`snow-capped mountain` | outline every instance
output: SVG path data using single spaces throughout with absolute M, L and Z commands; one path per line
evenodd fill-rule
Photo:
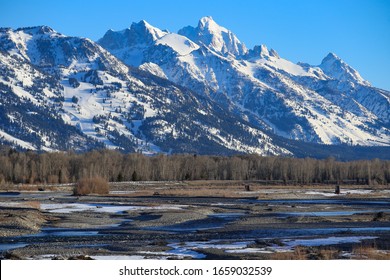
M 205 46 L 214 51 L 223 55 L 228 55 L 239 56 L 243 55 L 247 53 L 247 49 L 230 30 L 220 26 L 210 17 L 203 17 L 199 22 L 196 28 L 188 26 L 178 31 L 178 34 L 184 36 L 197 43 Z
M 370 86 L 370 83 L 364 80 L 357 71 L 341 60 L 338 56 L 333 53 L 329 53 L 323 60 L 319 67 L 320 67 L 323 72 L 329 77 L 342 82 L 346 82 L 350 81 L 358 84 Z
M 365 146 L 390 146 L 390 92 L 373 87 L 354 69 L 332 52 L 317 66 L 292 62 L 280 57 L 277 52 L 262 45 L 249 49 L 229 30 L 220 26 L 210 17 L 200 19 L 197 27 L 186 27 L 175 33 L 161 30 L 144 21 L 134 23 L 127 29 L 120 31 L 110 30 L 96 43 L 88 39 L 63 35 L 46 26 L 13 29 L 0 27 L 0 142 L 31 150 L 85 150 L 105 147 L 147 153 L 185 153 L 219 154 L 252 153 L 267 155 L 325 156 L 343 151 L 347 146 L 327 148 L 318 144 L 343 144 Z
M 129 29 L 117 32 L 110 30 L 97 42 L 126 64 L 143 69 L 185 87 L 218 103 L 229 113 L 258 127 L 286 138 L 315 143 L 334 144 L 345 143 L 355 145 L 390 145 L 390 92 L 372 87 L 359 73 L 342 60 L 332 53 L 326 56 L 320 65 L 314 66 L 303 63 L 294 63 L 280 57 L 276 51 L 261 45 L 248 50 L 232 32 L 220 26 L 210 17 L 200 19 L 197 27 L 185 27 L 176 34 L 161 30 L 145 22 L 133 23 Z
M 139 69 L 128 67 L 107 51 L 89 39 L 65 36 L 45 26 L 13 30 L 8 28 L 0 29 L 0 142 L 27 149 L 38 150 L 84 150 L 100 147 L 118 148 L 127 151 L 140 151 L 144 153 L 169 152 L 182 152 L 220 154 L 245 153 L 270 154 L 291 154 L 288 150 L 273 143 L 273 139 L 257 127 L 248 122 L 228 113 L 222 106 L 213 101 L 148 72 L 148 63 Z M 189 50 L 193 46 L 186 43 L 191 41 L 179 35 L 172 35 L 151 27 L 145 21 L 131 27 L 131 32 L 125 30 L 127 42 L 113 42 L 113 46 L 121 47 L 130 45 L 136 47 L 145 46 L 152 41 L 157 47 L 164 47 L 166 43 L 179 40 Z M 107 32 L 114 37 L 118 37 L 117 33 Z M 154 70 L 154 64 L 149 65 Z

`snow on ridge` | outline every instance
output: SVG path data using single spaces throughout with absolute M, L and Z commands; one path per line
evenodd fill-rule
M 226 28 L 219 25 L 210 17 L 204 17 L 199 20 L 198 25 L 196 28 L 189 26 L 183 28 L 178 31 L 178 34 L 182 35 L 190 39 L 194 42 L 200 45 L 203 45 L 225 56 L 231 55 L 236 56 L 244 55 L 248 51 L 244 44 L 240 42 L 236 35 Z
M 276 71 L 282 71 L 294 76 L 305 76 L 317 78 L 319 77 L 317 75 L 313 73 L 313 69 L 309 68 L 308 70 L 304 69 L 301 65 L 297 64 L 294 63 L 288 60 L 281 58 L 266 56 L 268 57 L 262 57 L 255 60 L 252 60 L 253 62 L 254 63 L 260 67 L 263 66 L 267 66 Z
M 271 154 L 275 155 L 286 154 L 292 154 L 288 150 L 276 146 L 271 142 L 267 142 L 261 143 L 260 138 L 258 142 L 259 146 L 251 146 L 244 143 L 240 140 L 233 137 L 226 136 L 222 136 L 220 130 L 214 127 L 208 127 L 204 125 L 197 121 L 194 121 L 194 123 L 205 131 L 208 132 L 207 137 L 212 140 L 216 141 L 223 146 L 231 150 L 247 153 L 253 153 L 261 155 L 267 155 Z M 266 141 L 270 138 L 261 132 L 249 128 L 246 130 L 252 133 L 252 134 L 257 136 L 261 136 L 265 138 Z
M 107 148 L 113 149 L 122 148 L 112 142 L 107 134 L 114 130 L 131 140 L 139 143 L 139 149 L 146 154 L 152 154 L 160 152 L 160 148 L 152 143 L 146 144 L 145 139 L 140 138 L 131 131 L 131 125 L 122 117 L 121 112 L 127 112 L 135 102 L 138 106 L 142 106 L 144 110 L 144 118 L 152 117 L 157 114 L 157 110 L 153 109 L 146 100 L 140 101 L 126 89 L 126 83 L 118 78 L 104 71 L 97 71 L 98 75 L 103 82 L 103 87 L 114 84 L 121 84 L 122 88 L 110 93 L 110 101 L 104 101 L 108 98 L 105 90 L 97 88 L 95 85 L 85 82 L 80 82 L 77 88 L 70 86 L 68 79 L 64 78 L 62 84 L 64 91 L 65 102 L 63 104 L 64 113 L 62 115 L 62 119 L 67 123 L 77 127 L 86 135 L 95 139 L 105 144 Z M 93 121 L 94 117 L 101 117 L 105 117 L 107 126 Z M 144 86 L 140 81 L 136 79 L 132 79 L 135 85 L 140 86 Z M 78 98 L 76 104 L 73 101 L 74 97 Z
M 14 143 L 19 146 L 25 149 L 34 150 L 34 151 L 37 150 L 32 144 L 17 138 L 1 130 L 0 131 L 0 138 L 4 138 L 5 140 L 9 142 Z
M 202 28 L 206 28 L 211 31 L 218 32 L 223 32 L 227 33 L 230 31 L 224 27 L 221 26 L 216 23 L 211 16 L 205 16 L 200 19 L 199 22 L 198 26 Z
M 180 55 L 182 56 L 190 54 L 193 51 L 199 49 L 199 46 L 190 40 L 183 36 L 177 34 L 171 33 L 165 35 L 156 41 L 157 46 L 159 44 L 166 45 L 170 47 Z
M 333 53 L 329 53 L 322 61 L 319 67 L 329 76 L 338 80 L 343 81 L 353 80 L 361 84 L 365 85 L 370 86 L 370 83 L 362 78 L 360 74 L 354 69 Z
M 141 141 L 145 140 L 134 127 L 139 128 L 143 119 L 156 116 L 162 112 L 158 102 L 167 102 L 162 106 L 170 106 L 171 99 L 162 97 L 156 104 L 150 100 L 155 97 L 144 92 L 153 91 L 151 86 L 141 78 L 132 80 L 128 68 L 121 61 L 137 66 L 141 69 L 189 88 L 195 92 L 206 92 L 206 96 L 221 96 L 228 113 L 243 111 L 243 120 L 251 122 L 250 116 L 254 116 L 262 121 L 275 129 L 279 135 L 294 139 L 316 141 L 329 144 L 348 143 L 363 145 L 390 145 L 389 130 L 380 124 L 386 116 L 386 104 L 375 103 L 381 98 L 376 98 L 372 108 L 361 102 L 362 99 L 371 100 L 376 93 L 374 89 L 367 93 L 367 88 L 357 84 L 356 80 L 350 79 L 356 73 L 358 82 L 361 76 L 332 53 L 329 58 L 340 75 L 337 79 L 329 76 L 320 66 L 316 67 L 307 64 L 293 63 L 268 50 L 266 46 L 259 46 L 260 52 L 257 56 L 239 55 L 245 48 L 232 32 L 220 26 L 210 17 L 200 19 L 198 28 L 188 28 L 189 32 L 197 32 L 201 26 L 205 34 L 193 34 L 194 40 L 181 35 L 160 30 L 143 21 L 134 24 L 136 35 L 144 38 L 148 42 L 108 52 L 87 38 L 85 47 L 93 52 L 84 59 L 75 58 L 71 64 L 56 69 L 59 60 L 65 60 L 60 49 L 60 45 L 54 44 L 52 50 L 56 57 L 52 67 L 43 65 L 48 69 L 61 73 L 64 80 L 73 76 L 82 81 L 82 72 L 96 70 L 103 81 L 103 88 L 119 82 L 123 89 L 112 92 L 114 96 L 112 108 L 102 103 L 103 93 L 96 92 L 96 84 L 83 83 L 76 89 L 66 85 L 66 90 L 72 93 L 66 96 L 65 112 L 62 116 L 66 123 L 76 125 L 85 134 L 105 143 L 109 147 L 118 147 L 111 140 L 109 133 L 115 130 L 123 136 Z M 33 104 L 41 103 L 41 96 L 28 89 L 40 74 L 38 69 L 37 74 L 24 75 L 29 69 L 15 69 L 16 78 L 11 83 L 5 82 L 20 98 L 29 98 Z M 20 48 L 9 51 L 20 56 L 33 57 L 31 63 L 41 60 L 39 53 L 30 42 L 33 35 L 22 30 L 11 32 L 16 42 L 20 42 Z M 234 142 L 221 131 L 215 131 L 211 129 L 209 135 L 213 141 L 230 149 L 253 152 L 253 147 L 244 140 Z M 114 111 L 121 108 L 131 115 L 131 104 L 136 104 L 142 112 L 142 117 L 126 122 L 129 117 Z M 93 117 L 98 114 L 110 116 L 106 130 L 92 122 Z M 45 102 L 57 97 L 58 92 L 47 87 L 41 90 Z M 278 126 L 285 116 L 292 116 L 293 128 L 282 125 Z M 268 119 L 262 112 L 267 112 L 267 103 L 274 105 L 276 109 Z M 132 87 L 136 90 L 139 85 L 142 97 L 136 97 L 128 87 Z M 334 102 L 338 96 L 342 98 L 350 98 L 352 102 Z M 73 95 L 79 98 L 78 104 L 69 101 Z M 341 83 L 336 79 L 349 82 L 352 89 Z M 71 45 L 81 38 L 69 37 Z M 168 51 L 160 45 L 170 47 L 173 51 Z M 204 43 L 207 39 L 211 40 L 211 46 Z M 362 91 L 355 94 L 354 87 Z M 389 100 L 389 96 L 384 93 L 383 98 Z M 325 95 L 316 89 L 326 90 Z M 130 29 L 126 29 L 121 35 L 128 33 Z M 155 146 L 147 151 L 159 149 Z M 197 113 L 204 115 L 203 109 Z M 354 112 L 351 108 L 359 107 Z M 266 147 L 270 150 L 279 148 Z M 355 102 L 357 106 L 348 105 Z M 104 63 L 102 68 L 98 62 Z M 255 105 L 250 107 L 252 100 Z M 377 111 L 382 111 L 382 117 Z M 104 132 L 98 132 L 97 127 Z M 47 36 L 43 33 L 39 36 Z
M 155 75 L 162 78 L 167 79 L 167 77 L 164 72 L 159 65 L 156 64 L 151 62 L 146 62 L 139 66 L 140 69 L 146 71 Z
M 162 38 L 163 36 L 167 34 L 167 32 L 163 31 L 162 30 L 158 28 L 153 26 L 144 20 L 142 20 L 137 24 L 140 24 L 144 26 L 152 35 L 155 41 L 156 40 Z

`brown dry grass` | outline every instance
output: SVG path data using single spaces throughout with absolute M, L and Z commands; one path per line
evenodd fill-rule
M 12 189 L 13 185 L 12 183 L 7 182 L 3 180 L 1 180 L 0 183 L 0 190 L 8 191 Z
M 310 259 L 325 260 L 334 260 L 340 258 L 340 250 L 335 248 L 319 249 L 311 249 L 304 247 L 298 246 L 291 252 L 278 252 L 271 255 L 271 259 L 276 260 L 306 260 Z M 365 245 L 360 244 L 354 247 L 350 258 L 360 260 L 390 260 L 390 251 L 379 250 L 375 244 Z
M 372 245 L 361 245 L 354 247 L 352 253 L 352 257 L 353 259 L 366 260 L 390 260 L 390 252 L 388 251 L 383 251 L 379 250 L 375 244 L 370 244 Z
M 250 191 L 246 191 L 244 181 L 185 181 L 181 182 L 169 182 L 162 184 L 160 183 L 144 185 L 141 181 L 136 185 L 132 184 L 127 187 L 135 192 L 126 194 L 124 196 L 132 196 L 157 195 L 189 197 L 225 197 L 229 198 L 252 197 L 256 197 L 259 199 L 276 199 L 305 198 L 322 197 L 322 194 L 314 195 L 306 194 L 307 191 L 314 191 L 334 193 L 334 185 L 290 185 L 286 186 L 282 185 L 264 185 L 253 183 L 250 184 Z M 364 197 L 380 197 L 385 194 L 373 192 L 369 194 L 346 195 L 349 197 L 351 196 Z M 342 192 L 355 189 L 367 189 L 367 186 L 346 186 L 342 185 Z M 126 184 L 121 184 L 119 190 L 126 191 Z M 113 189 L 118 188 L 114 184 Z
M 185 183 L 182 185 L 160 186 L 145 186 L 141 185 L 137 186 L 131 186 L 131 190 L 135 192 L 131 193 L 121 194 L 116 194 L 116 196 L 129 196 L 133 197 L 142 196 L 154 196 L 158 195 L 165 196 L 192 197 L 233 197 L 256 196 L 249 192 L 245 192 L 244 186 L 221 186 L 199 185 L 189 185 Z M 122 191 L 127 189 L 122 187 Z
M 332 248 L 321 249 L 311 248 L 300 246 L 296 246 L 292 252 L 279 252 L 272 254 L 271 259 L 278 260 L 310 260 L 308 259 L 317 260 L 334 260 L 339 258 L 339 250 Z
M 162 195 L 180 196 L 197 197 L 237 197 L 241 196 L 236 193 L 237 189 L 232 190 L 232 189 L 207 188 L 184 188 L 182 189 L 161 190 L 158 192 Z
M 272 253 L 271 259 L 276 260 L 304 260 L 308 259 L 307 257 L 307 253 L 304 247 L 298 246 L 296 246 L 293 252 L 277 252 L 273 254 Z
M 91 178 L 83 178 L 79 180 L 73 191 L 73 194 L 79 196 L 91 194 L 108 194 L 109 192 L 109 185 L 107 180 L 101 177 L 95 177 Z
M 63 186 L 49 185 L 43 184 L 39 185 L 19 184 L 15 185 L 10 183 L 8 183 L 7 187 L 1 187 L 1 184 L 0 186 L 0 190 L 7 191 L 12 191 L 29 192 L 48 191 L 70 191 L 72 187 L 70 186 Z
M 331 248 L 327 249 L 320 249 L 317 255 L 318 259 L 323 260 L 331 260 L 338 259 L 340 254 L 339 250 Z
M 39 211 L 41 204 L 40 202 L 35 200 L 33 200 L 29 201 L 23 202 L 23 206 L 25 206 L 27 208 L 38 209 Z

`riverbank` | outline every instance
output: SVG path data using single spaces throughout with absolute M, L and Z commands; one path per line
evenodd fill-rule
M 261 183 L 233 181 L 195 181 L 191 182 L 128 182 L 111 184 L 109 195 L 72 196 L 72 185 L 42 186 L 15 186 L 0 194 L 0 249 L 2 258 L 23 259 L 222 259 L 390 259 L 390 192 L 388 186 L 341 186 L 341 194 L 335 194 L 333 185 L 297 186 L 265 185 Z

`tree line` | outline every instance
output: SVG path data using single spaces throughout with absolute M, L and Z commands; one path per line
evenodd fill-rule
M 0 183 L 53 184 L 73 183 L 83 178 L 101 177 L 113 182 L 124 181 L 211 180 L 245 180 L 249 181 L 260 180 L 285 184 L 346 183 L 354 184 L 381 185 L 390 183 L 390 161 L 375 159 L 343 162 L 330 158 L 321 160 L 310 158 L 266 157 L 255 155 L 240 155 L 227 157 L 186 154 L 165 155 L 161 154 L 150 156 L 137 153 L 125 154 L 112 150 L 96 150 L 81 154 L 70 152 L 37 153 L 29 151 L 23 152 L 3 147 L 0 151 Z

